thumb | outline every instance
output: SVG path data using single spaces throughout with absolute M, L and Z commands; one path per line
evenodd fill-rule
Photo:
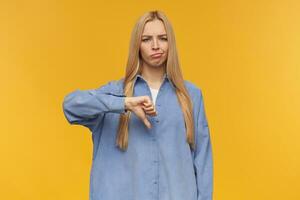
M 151 125 L 151 124 L 147 118 L 145 117 L 143 120 L 144 123 L 149 130 L 152 126 Z

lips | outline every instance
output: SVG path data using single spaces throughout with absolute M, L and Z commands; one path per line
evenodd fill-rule
M 158 58 L 162 56 L 162 53 L 155 53 L 157 54 L 152 54 L 151 57 L 154 58 Z

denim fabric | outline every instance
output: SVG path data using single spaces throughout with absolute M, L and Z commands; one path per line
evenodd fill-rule
M 205 113 L 203 97 L 200 89 L 190 81 L 183 80 L 193 102 L 194 133 L 196 145 L 195 152 L 190 147 L 186 140 L 186 132 L 183 114 L 176 95 L 175 88 L 166 73 L 157 96 L 156 103 L 157 116 L 147 116 L 153 128 L 148 129 L 140 119 L 132 112 L 129 124 L 129 138 L 128 149 L 124 152 L 118 149 L 116 142 L 117 131 L 120 114 L 125 113 L 125 97 L 123 90 L 124 79 L 110 81 L 97 89 L 85 90 L 75 90 L 66 95 L 63 102 L 63 113 L 70 124 L 76 124 L 86 126 L 91 132 L 93 147 L 93 156 L 90 174 L 90 200 L 213 200 L 213 166 L 212 149 L 209 129 Z M 149 86 L 144 78 L 139 73 L 134 80 L 134 91 L 133 96 L 147 95 L 152 98 Z

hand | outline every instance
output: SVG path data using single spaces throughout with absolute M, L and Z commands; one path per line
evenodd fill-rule
M 125 109 L 129 110 L 133 112 L 137 115 L 137 117 L 141 119 L 148 129 L 152 127 L 151 124 L 147 118 L 146 115 L 152 116 L 156 116 L 157 114 L 155 107 L 149 96 L 138 96 L 136 97 L 126 97 L 125 100 Z

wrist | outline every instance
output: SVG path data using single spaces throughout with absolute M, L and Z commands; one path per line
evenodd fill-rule
M 129 97 L 125 97 L 124 104 L 125 104 L 124 107 L 126 112 L 129 111 L 130 111 L 129 101 Z

